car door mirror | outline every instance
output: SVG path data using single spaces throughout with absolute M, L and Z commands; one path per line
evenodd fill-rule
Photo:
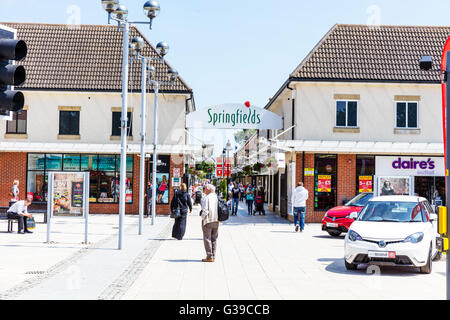
M 430 221 L 436 221 L 438 219 L 438 215 L 433 213 L 429 215 L 430 217 Z
M 358 217 L 358 212 L 352 212 L 349 216 L 350 219 L 356 220 Z

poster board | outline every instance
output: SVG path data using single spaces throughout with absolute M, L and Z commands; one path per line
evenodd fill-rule
M 377 176 L 375 180 L 376 181 L 376 185 L 374 189 L 377 196 L 398 195 L 414 195 L 414 181 L 413 177 L 409 176 Z
M 85 209 L 84 207 L 87 197 L 85 194 L 85 186 L 89 185 L 89 181 L 86 181 L 86 174 L 83 172 L 53 172 L 49 178 L 53 180 L 51 193 L 52 205 L 51 216 L 63 216 L 84 217 L 85 213 Z

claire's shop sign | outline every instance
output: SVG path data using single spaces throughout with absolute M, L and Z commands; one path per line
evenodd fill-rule
M 424 157 L 398 156 L 396 157 L 376 157 L 376 175 L 381 176 L 445 176 L 445 165 L 443 157 Z

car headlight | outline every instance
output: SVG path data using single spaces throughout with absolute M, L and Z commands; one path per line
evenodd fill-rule
M 424 233 L 420 232 L 413 234 L 407 237 L 403 242 L 408 243 L 418 243 L 422 241 L 424 237 Z
M 356 220 L 358 217 L 358 212 L 353 212 L 351 213 L 344 218 Z
M 350 230 L 348 234 L 348 238 L 352 241 L 362 241 L 362 237 L 359 234 L 352 230 Z

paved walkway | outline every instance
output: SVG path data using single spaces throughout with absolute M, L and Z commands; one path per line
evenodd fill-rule
M 216 263 L 201 263 L 204 254 L 199 206 L 189 215 L 186 236 L 181 242 L 170 237 L 173 220 L 167 217 L 157 217 L 155 226 L 151 226 L 149 219 L 145 220 L 144 236 L 137 236 L 138 216 L 125 216 L 123 250 L 117 250 L 118 215 L 91 215 L 89 227 L 89 245 L 84 245 L 84 223 L 82 219 L 57 217 L 52 225 L 52 244 L 46 244 L 46 224 L 38 223 L 34 235 L 6 234 L 6 221 L 0 221 L 0 299 L 200 299 L 382 299 L 445 299 L 445 261 L 434 262 L 432 275 L 421 275 L 416 270 L 401 268 L 381 268 L 381 275 L 368 275 L 365 268 L 350 272 L 346 271 L 343 262 L 343 237 L 333 238 L 321 231 L 319 224 L 307 224 L 304 233 L 295 233 L 293 224 L 272 213 L 262 216 L 248 216 L 241 201 L 239 215 L 232 217 L 220 227 Z M 37 217 L 39 222 L 44 219 L 42 215 Z
M 266 216 L 248 216 L 241 202 L 238 216 L 234 216 L 220 226 L 216 263 L 203 263 L 204 253 L 200 219 L 197 214 L 189 215 L 186 236 L 182 241 L 166 239 L 142 273 L 125 295 L 124 299 L 308 299 L 445 299 L 445 261 L 440 261 L 433 264 L 434 272 L 430 275 L 423 275 L 412 269 L 386 267 L 381 269 L 381 275 L 368 275 L 365 267 L 353 272 L 346 271 L 343 260 L 343 237 L 333 238 L 321 231 L 319 224 L 308 224 L 303 233 L 295 233 L 293 224 L 271 213 Z

